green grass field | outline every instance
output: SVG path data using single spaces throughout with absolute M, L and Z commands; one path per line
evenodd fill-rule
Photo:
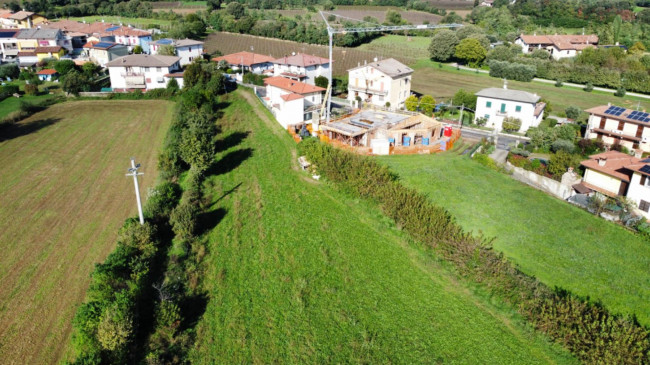
M 431 257 L 431 253 L 413 244 L 375 207 L 338 192 L 326 183 L 315 181 L 296 167 L 295 143 L 249 91 L 240 91 L 230 96 L 221 125 L 230 148 L 219 155 L 217 173 L 206 182 L 206 191 L 211 192 L 216 227 L 208 233 L 207 255 L 204 261 L 208 269 L 203 282 L 208 294 L 208 305 L 197 328 L 197 341 L 190 360 L 197 364 L 230 363 L 556 363 L 574 362 L 572 358 L 524 325 L 518 317 L 475 294 Z
M 146 28 L 150 24 L 156 24 L 162 27 L 167 27 L 171 25 L 172 21 L 170 20 L 151 18 L 136 18 L 116 16 L 106 15 L 94 15 L 96 16 L 73 17 L 68 18 L 74 21 L 83 21 L 90 22 L 101 21 L 103 20 L 108 23 L 118 24 L 122 23 L 124 25 L 130 25 L 141 28 Z
M 403 35 L 393 35 L 385 35 L 375 39 L 371 42 L 362 45 L 356 48 L 359 49 L 376 53 L 377 57 L 380 57 L 384 59 L 394 57 L 399 54 L 402 57 L 408 57 L 414 63 L 422 59 L 427 59 L 429 55 L 428 47 L 432 39 L 428 37 L 407 37 Z
M 491 77 L 486 74 L 463 70 L 457 70 L 453 67 L 444 65 L 440 69 L 437 63 L 427 60 L 422 60 L 411 66 L 415 69 L 412 79 L 412 89 L 418 92 L 431 95 L 438 101 L 451 98 L 458 89 L 464 89 L 468 91 L 475 92 L 488 87 L 503 87 L 503 80 Z M 640 101 L 641 109 L 650 109 L 650 99 L 646 99 L 628 96 L 621 98 L 609 93 L 594 91 L 590 93 L 586 92 L 581 89 L 566 86 L 558 88 L 551 84 L 536 82 L 520 82 L 511 80 L 507 82 L 509 88 L 523 90 L 537 94 L 551 101 L 553 113 L 560 111 L 571 105 L 575 105 L 585 109 L 609 103 L 635 109 Z
M 449 210 L 466 229 L 481 232 L 490 237 L 496 237 L 494 247 L 503 252 L 525 272 L 535 276 L 550 286 L 559 286 L 580 295 L 600 300 L 615 313 L 636 314 L 641 324 L 650 325 L 650 245 L 623 228 L 596 217 L 583 210 L 538 191 L 507 176 L 484 167 L 465 157 L 452 153 L 422 156 L 393 156 L 379 158 L 399 174 L 405 183 L 427 194 L 435 202 Z
M 4 100 L 0 101 L 0 119 L 5 117 L 12 112 L 18 110 L 20 107 L 20 103 L 24 101 L 25 102 L 37 103 L 48 99 L 53 96 L 45 93 L 44 95 L 30 96 L 26 95 L 19 97 L 21 98 L 10 97 Z
M 17 124 L 16 128 L 0 130 L 0 163 L 4 170 L 0 177 L 0 313 L 0 364 L 56 364 L 64 355 L 71 331 L 71 322 L 77 306 L 83 301 L 94 264 L 103 261 L 115 246 L 115 238 L 125 218 L 137 213 L 132 180 L 125 176 L 132 155 L 142 164 L 144 174 L 140 183 L 143 199 L 157 177 L 157 159 L 160 146 L 169 126 L 173 104 L 165 101 L 82 101 L 57 104 Z

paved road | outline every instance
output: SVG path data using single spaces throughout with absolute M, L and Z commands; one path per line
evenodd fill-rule
M 626 96 L 632 96 L 641 98 L 650 99 L 650 95 L 643 94 L 631 92 L 626 92 Z M 615 93 L 616 91 L 615 89 L 611 89 L 600 87 L 594 87 L 593 90 L 611 93 Z M 464 66 L 457 65 L 452 63 L 448 66 L 457 67 L 464 70 L 476 72 L 476 69 Z M 535 81 L 550 84 L 555 84 L 556 82 L 555 80 L 551 80 L 538 78 L 534 78 L 533 81 Z M 583 84 L 579 84 L 563 82 L 563 86 L 568 86 L 580 88 L 584 88 L 586 86 Z M 478 72 L 483 73 L 489 74 L 489 71 L 485 70 L 478 70 Z
M 466 139 L 479 140 L 483 138 L 494 137 L 494 132 L 464 127 L 461 129 L 462 137 Z M 508 135 L 500 134 L 497 140 L 497 149 L 505 150 L 509 150 L 509 145 L 518 142 L 523 142 L 529 139 L 526 137 L 521 137 L 512 135 Z

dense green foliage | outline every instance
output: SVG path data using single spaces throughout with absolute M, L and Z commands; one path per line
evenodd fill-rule
M 492 248 L 489 240 L 466 233 L 447 211 L 435 205 L 424 195 L 402 185 L 387 168 L 369 159 L 310 140 L 302 145 L 303 152 L 318 166 L 319 172 L 330 180 L 344 186 L 361 197 L 376 200 L 388 216 L 413 237 L 429 246 L 437 253 L 454 264 L 462 274 L 489 287 L 493 293 L 506 297 L 527 318 L 539 329 L 567 347 L 577 356 L 587 362 L 626 363 L 647 362 L 650 349 L 650 341 L 647 330 L 637 324 L 634 320 L 614 316 L 600 306 L 561 290 L 553 290 L 520 271 Z

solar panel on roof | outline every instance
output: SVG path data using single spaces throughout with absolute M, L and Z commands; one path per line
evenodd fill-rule
M 647 118 L 643 119 L 643 122 L 647 122 L 645 123 L 650 122 L 650 118 Z
M 157 42 L 157 43 L 167 45 L 171 44 L 174 42 L 170 39 L 162 39 Z
M 650 174 L 650 165 L 646 165 L 641 168 L 640 169 L 639 171 Z
M 106 31 L 112 31 L 116 30 L 120 28 L 120 26 L 112 26 L 114 27 L 107 28 Z
M 641 160 L 641 162 L 646 163 L 650 163 L 650 158 L 646 158 L 646 159 Z
M 113 43 L 109 42 L 100 42 L 94 45 L 96 46 L 94 47 L 99 48 L 107 48 L 113 45 Z
M 16 32 L 14 31 L 9 31 L 7 32 L 0 32 L 0 38 L 9 38 L 14 37 Z

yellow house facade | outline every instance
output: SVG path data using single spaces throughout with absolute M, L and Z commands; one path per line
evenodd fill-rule
M 34 50 L 39 61 L 46 59 L 53 58 L 58 60 L 65 54 L 65 50 L 60 46 L 52 46 L 48 47 L 38 47 Z

